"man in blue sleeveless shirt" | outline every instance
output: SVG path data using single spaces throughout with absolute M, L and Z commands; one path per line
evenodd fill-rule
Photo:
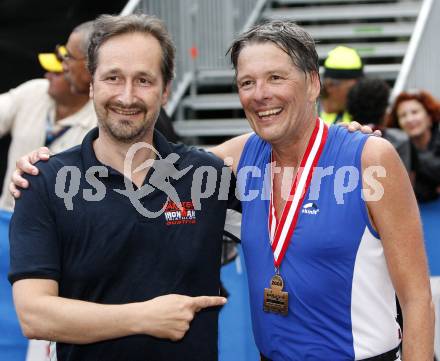
M 264 360 L 397 360 L 402 335 L 396 322 L 395 291 L 401 303 L 404 321 L 403 350 L 406 360 L 433 360 L 433 309 L 419 216 L 415 199 L 406 172 L 392 146 L 383 139 L 350 133 L 341 127 L 327 126 L 316 115 L 316 100 L 320 92 L 318 59 L 313 40 L 303 29 L 288 21 L 272 21 L 254 27 L 237 38 L 230 49 L 241 102 L 255 133 L 239 136 L 211 150 L 220 157 L 232 159 L 232 167 L 237 176 L 243 211 L 241 235 L 248 271 L 253 327 L 256 342 Z M 22 170 L 31 170 L 29 161 L 39 157 L 38 152 L 22 160 Z M 16 184 L 22 182 L 16 173 Z
M 396 321 L 395 292 L 400 300 L 404 319 L 403 352 L 405 360 L 433 360 L 433 311 L 423 239 L 416 201 L 406 172 L 391 144 L 383 139 L 350 132 L 341 127 L 327 126 L 316 115 L 316 100 L 320 92 L 318 57 L 311 36 L 292 22 L 272 21 L 254 27 L 237 38 L 229 50 L 235 70 L 239 96 L 247 117 L 255 133 L 233 139 L 213 150 L 221 158 L 232 157 L 241 194 L 243 213 L 241 235 L 248 274 L 254 335 L 263 360 L 397 360 L 401 331 Z

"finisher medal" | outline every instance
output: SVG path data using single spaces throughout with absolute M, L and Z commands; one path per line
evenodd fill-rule
M 274 264 L 277 271 L 271 280 L 270 288 L 264 288 L 264 299 L 263 310 L 266 312 L 271 312 L 283 315 L 287 315 L 288 311 L 288 292 L 283 291 L 284 282 L 278 271 L 286 252 L 294 232 L 304 198 L 310 185 L 314 169 L 316 167 L 327 137 L 328 129 L 324 122 L 318 118 L 316 121 L 314 130 L 309 141 L 305 152 L 300 164 L 300 168 L 297 172 L 290 192 L 290 196 L 285 205 L 279 220 L 277 219 L 273 200 L 273 186 L 271 183 L 271 195 L 269 208 L 268 225 L 269 236 L 271 248 L 274 256 Z M 271 181 L 274 179 L 272 173 Z
M 279 313 L 284 316 L 288 314 L 288 293 L 282 290 L 284 286 L 284 281 L 280 275 L 277 274 L 272 277 L 271 281 L 270 288 L 265 288 L 264 293 L 264 304 L 263 308 L 265 312 Z

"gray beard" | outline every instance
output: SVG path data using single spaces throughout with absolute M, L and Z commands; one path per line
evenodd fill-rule
M 134 131 L 124 131 L 122 128 L 121 131 L 117 128 L 113 127 L 106 122 L 98 119 L 99 123 L 104 131 L 112 138 L 117 141 L 121 143 L 128 144 L 132 144 L 144 140 L 146 136 L 149 132 L 153 130 L 154 124 L 148 126 L 146 123 L 144 126 L 140 127 Z

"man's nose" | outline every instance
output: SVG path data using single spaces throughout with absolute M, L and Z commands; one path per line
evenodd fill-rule
M 133 84 L 132 86 L 131 82 L 126 82 L 121 90 L 121 91 L 118 98 L 123 104 L 127 104 L 128 105 L 133 103 L 134 93 Z
M 63 70 L 64 72 L 68 72 L 69 70 L 69 64 L 66 58 L 65 60 L 63 57 L 62 64 Z
M 271 98 L 271 93 L 269 88 L 266 83 L 261 82 L 256 84 L 254 94 L 254 100 L 261 102 L 265 101 Z

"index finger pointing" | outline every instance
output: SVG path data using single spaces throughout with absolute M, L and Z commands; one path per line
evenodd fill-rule
M 196 312 L 200 311 L 202 309 L 209 307 L 221 306 L 225 304 L 227 301 L 227 299 L 223 297 L 215 296 L 199 296 L 193 298 L 193 302 L 195 307 Z

